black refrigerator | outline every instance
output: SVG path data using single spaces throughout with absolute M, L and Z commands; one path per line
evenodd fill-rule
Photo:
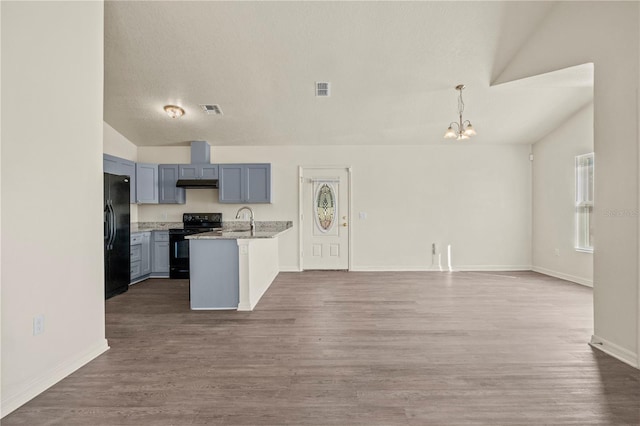
M 104 173 L 104 208 L 103 212 L 104 222 L 104 259 L 105 281 L 105 298 L 107 299 L 128 290 L 130 278 L 130 177 Z

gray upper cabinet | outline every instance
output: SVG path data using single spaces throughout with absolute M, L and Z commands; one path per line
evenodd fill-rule
M 219 183 L 219 203 L 271 203 L 272 198 L 271 189 L 271 163 L 223 164 L 211 164 L 207 163 L 193 164 L 161 164 L 137 163 L 104 153 L 103 160 L 103 170 L 108 173 L 130 176 L 131 198 L 131 203 L 150 204 L 186 204 L 186 194 L 185 189 L 176 187 L 177 181 L 181 179 L 217 179 Z
M 159 204 L 185 204 L 186 200 L 185 189 L 176 187 L 176 183 L 179 178 L 179 164 L 160 164 L 158 167 L 159 183 L 158 181 L 159 197 Z
M 130 203 L 136 203 L 136 166 L 135 162 L 118 157 L 107 154 L 103 154 L 103 172 L 118 175 L 125 175 L 130 177 Z
M 219 177 L 219 166 L 216 164 L 211 164 L 209 165 L 199 165 L 201 172 L 201 177 L 204 179 L 218 179 Z
M 219 202 L 224 203 L 271 203 L 271 164 L 265 163 L 257 164 L 219 164 Z
M 179 167 L 179 179 L 218 179 L 218 172 L 219 166 L 216 164 L 180 164 Z
M 271 164 L 248 164 L 246 166 L 245 177 L 247 181 L 246 184 L 246 202 L 251 203 L 271 203 Z
M 219 167 L 219 202 L 224 203 L 242 203 L 244 199 L 243 196 L 242 185 L 243 165 L 239 164 L 221 164 Z
M 157 204 L 159 199 L 158 194 L 158 187 L 159 183 L 158 176 L 158 164 L 136 163 L 136 202 L 142 204 Z

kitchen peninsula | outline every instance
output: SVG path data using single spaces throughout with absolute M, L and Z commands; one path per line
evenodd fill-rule
M 238 229 L 226 228 L 220 231 L 206 232 L 188 236 L 190 259 L 190 302 L 192 310 L 236 309 L 240 311 L 252 311 L 279 272 L 279 257 L 278 236 L 292 227 L 292 222 L 282 221 L 278 222 L 256 222 L 255 232 L 246 227 Z

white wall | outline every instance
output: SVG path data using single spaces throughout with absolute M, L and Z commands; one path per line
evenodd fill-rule
M 103 2 L 3 2 L 1 7 L 2 70 L 2 156 L 1 160 L 2 226 L 1 244 L 2 248 L 2 357 L 1 412 L 5 415 L 107 349 L 104 331 L 104 297 L 102 233 L 102 196 Z M 44 333 L 33 337 L 33 317 L 44 314 Z
M 103 151 L 104 153 L 137 162 L 137 153 L 138 147 L 121 134 L 107 123 L 103 121 Z M 138 206 L 135 204 L 130 204 L 130 219 L 131 223 L 138 222 Z
M 594 340 L 604 344 L 596 346 L 633 365 L 640 367 L 640 332 L 637 318 L 640 314 L 640 284 L 637 268 L 639 232 L 636 213 L 638 208 L 638 136 L 636 132 L 638 118 L 636 97 L 639 83 L 639 2 L 589 2 L 587 8 L 583 2 L 559 2 L 498 79 L 503 82 L 590 62 L 595 63 L 594 92 L 594 148 L 597 163 L 595 176 L 594 259 Z M 626 211 L 630 215 L 608 216 L 604 213 L 611 210 Z
M 112 127 L 107 123 L 103 121 L 103 152 L 115 156 L 133 161 L 137 161 L 137 153 L 138 147 Z
M 306 147 L 279 146 L 263 147 L 212 147 L 212 163 L 254 162 L 272 162 L 273 188 L 273 205 L 253 205 L 257 220 L 292 220 L 296 229 L 284 235 L 281 242 L 280 265 L 283 270 L 298 270 L 298 166 L 329 165 L 348 165 L 353 167 L 353 270 L 422 270 L 431 268 L 431 244 L 452 244 L 454 267 L 460 269 L 531 269 L 531 207 L 529 146 L 481 145 L 454 142 L 446 145 L 343 147 L 318 146 Z M 181 214 L 186 211 L 221 211 L 225 220 L 233 219 L 239 206 L 217 204 L 218 190 L 187 189 L 187 205 L 139 205 L 139 221 L 181 220 Z M 138 153 L 139 161 L 166 163 L 189 163 L 189 147 L 140 147 Z M 366 220 L 357 219 L 359 211 L 369 213 Z
M 532 258 L 533 270 L 586 285 L 593 286 L 593 254 L 575 251 L 575 156 L 593 152 L 593 103 L 578 112 L 560 127 L 533 145 L 534 160 L 533 165 L 533 216 Z

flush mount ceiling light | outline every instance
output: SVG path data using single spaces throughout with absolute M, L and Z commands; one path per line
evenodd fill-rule
M 462 97 L 462 92 L 465 88 L 465 84 L 459 84 L 454 88 L 459 91 L 458 106 L 459 122 L 451 122 L 443 137 L 449 139 L 454 138 L 458 140 L 462 140 L 470 138 L 472 136 L 476 135 L 476 132 L 469 120 L 464 121 L 462 116 L 464 109 L 464 103 Z M 454 131 L 453 126 L 457 127 Z
M 164 105 L 164 110 L 170 118 L 178 118 L 184 115 L 185 113 L 184 109 L 178 106 L 172 105 L 166 105 L 165 107 Z

